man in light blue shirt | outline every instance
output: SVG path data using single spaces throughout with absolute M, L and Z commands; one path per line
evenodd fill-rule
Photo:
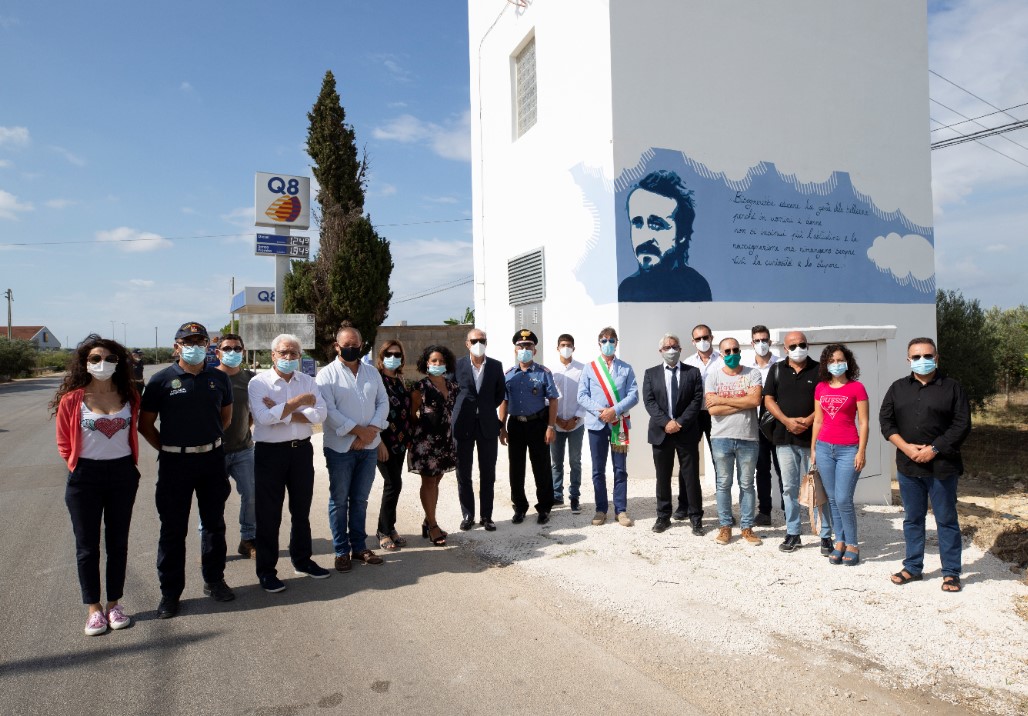
M 329 518 L 335 553 L 335 568 L 341 572 L 349 572 L 352 567 L 351 557 L 365 564 L 381 565 L 384 561 L 366 546 L 366 520 L 368 499 L 375 475 L 380 431 L 387 427 L 388 397 L 379 372 L 373 367 L 361 362 L 363 340 L 357 329 L 344 323 L 338 331 L 334 345 L 338 358 L 319 372 L 316 381 L 328 411 L 324 426 L 324 452 L 330 483 Z
M 593 468 L 593 481 L 596 505 L 596 512 L 591 524 L 598 526 L 606 522 L 608 505 L 605 471 L 607 456 L 610 455 L 614 471 L 613 495 L 615 512 L 618 522 L 627 527 L 635 524 L 627 512 L 627 460 L 629 421 L 628 411 L 639 402 L 638 387 L 632 366 L 615 357 L 618 338 L 614 328 L 606 327 L 599 334 L 598 341 L 600 356 L 585 366 L 578 389 L 578 402 L 586 411 L 585 422 L 588 432 Z

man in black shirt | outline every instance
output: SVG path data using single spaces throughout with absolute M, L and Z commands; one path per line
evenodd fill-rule
M 906 515 L 903 524 L 906 552 L 902 570 L 892 576 L 893 583 L 900 585 L 922 579 L 925 542 L 925 521 L 929 499 L 936 521 L 943 578 L 942 591 L 961 592 L 961 538 L 957 510 L 956 482 L 964 470 L 959 448 L 970 433 L 971 423 L 969 400 L 959 383 L 938 371 L 938 351 L 932 338 L 921 337 L 909 341 L 907 352 L 911 373 L 893 383 L 884 397 L 879 418 L 883 436 L 897 448 L 897 478 Z
M 180 597 L 185 585 L 185 543 L 192 497 L 195 492 L 204 530 L 201 542 L 201 561 L 205 593 L 217 601 L 231 601 L 235 596 L 224 580 L 226 553 L 224 506 L 231 489 L 226 472 L 222 443 L 224 431 L 231 423 L 233 394 L 231 381 L 225 373 L 206 365 L 206 351 L 209 341 L 207 330 L 197 322 L 182 324 L 175 336 L 179 357 L 178 362 L 152 376 L 143 395 L 138 431 L 159 453 L 158 475 L 155 500 L 161 523 L 157 560 L 162 597 L 156 614 L 163 619 L 178 614 Z M 155 424 L 159 415 L 161 422 L 159 431 Z

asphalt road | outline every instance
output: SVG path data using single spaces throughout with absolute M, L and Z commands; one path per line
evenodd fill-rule
M 196 538 L 188 544 L 186 589 L 179 618 L 159 621 L 154 615 L 159 596 L 155 564 L 159 522 L 154 508 L 155 452 L 143 443 L 140 459 L 142 478 L 134 512 L 124 604 L 136 621 L 130 628 L 98 637 L 84 637 L 85 608 L 80 602 L 70 521 L 63 500 L 67 469 L 55 450 L 54 425 L 45 408 L 60 380 L 50 376 L 0 386 L 0 608 L 4 617 L 0 645 L 0 714 L 250 714 L 286 716 L 297 714 L 579 714 L 603 713 L 690 714 L 733 711 L 825 713 L 824 684 L 840 685 L 831 657 L 784 645 L 772 658 L 755 660 L 697 650 L 687 639 L 618 620 L 512 566 L 492 566 L 462 547 L 434 548 L 417 535 L 382 567 L 356 565 L 353 572 L 318 581 L 293 576 L 284 549 L 278 566 L 288 591 L 272 595 L 259 590 L 251 561 L 232 556 L 238 500 L 234 492 L 227 505 L 230 551 L 226 579 L 238 598 L 225 605 L 203 597 Z M 919 693 L 888 691 L 860 678 L 861 698 L 834 699 L 833 713 L 861 713 L 873 703 L 880 713 L 944 713 L 950 710 Z M 331 568 L 331 543 L 326 514 L 327 476 L 319 457 L 312 516 L 315 560 Z M 407 481 L 401 501 L 401 524 L 420 524 L 415 478 Z M 381 484 L 377 480 L 367 524 L 375 525 Z M 456 501 L 455 485 L 446 484 L 440 500 Z M 281 544 L 289 542 L 286 521 Z

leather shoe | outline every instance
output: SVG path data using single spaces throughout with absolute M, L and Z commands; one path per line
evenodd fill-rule
M 526 513 L 522 511 L 515 511 L 511 521 L 514 524 L 519 524 L 523 522 L 525 518 Z
M 667 518 L 658 518 L 652 528 L 652 531 L 656 533 L 662 533 L 670 527 L 670 520 Z
M 351 559 L 359 561 L 366 565 L 382 565 L 385 561 L 370 549 L 366 549 L 359 552 L 354 552 Z
M 461 531 L 468 531 L 472 529 L 474 525 L 474 519 L 466 516 L 461 522 L 459 526 Z
M 179 613 L 180 605 L 179 597 L 163 596 L 162 597 L 157 608 L 157 617 L 161 619 L 167 619 L 175 616 Z
M 693 522 L 691 530 L 692 534 L 696 536 L 703 536 L 705 533 L 703 528 L 701 522 Z
M 537 519 L 537 523 L 541 525 L 549 522 L 550 517 L 548 512 L 539 512 Z
M 677 510 L 673 515 L 673 519 L 677 521 L 683 521 L 687 519 L 687 512 L 683 510 Z
M 336 570 L 344 573 L 352 571 L 352 562 L 349 554 L 345 554 L 340 556 L 336 556 L 334 564 Z
M 759 513 L 754 517 L 753 526 L 763 526 L 768 527 L 772 526 L 772 522 L 770 514 L 763 513 Z
M 483 519 L 480 523 L 486 531 L 496 531 L 496 524 L 490 519 Z

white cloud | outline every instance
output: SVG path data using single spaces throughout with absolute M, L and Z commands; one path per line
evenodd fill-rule
M 181 213 L 189 215 L 193 215 L 196 214 L 196 210 L 190 207 L 181 207 L 180 209 Z
M 194 87 L 188 81 L 184 81 L 179 85 L 179 90 L 185 93 L 191 93 L 194 91 Z
M 105 242 L 116 242 L 119 249 L 128 252 L 145 252 L 172 247 L 172 242 L 155 233 L 139 231 L 128 227 L 119 227 L 114 229 L 98 231 L 95 235 L 98 241 Z
M 395 195 L 398 191 L 395 185 L 387 183 L 384 183 L 377 186 L 377 188 L 369 193 L 382 197 Z
M 889 272 L 902 286 L 911 283 L 922 291 L 935 289 L 930 280 L 935 273 L 934 250 L 931 244 L 925 237 L 915 234 L 910 234 L 903 236 L 893 232 L 885 236 L 878 236 L 866 253 L 868 257 L 882 272 Z
M 32 204 L 19 201 L 17 197 L 3 190 L 0 190 L 0 219 L 17 220 L 17 213 L 32 211 L 34 208 Z
M 0 159 L 0 168 L 8 168 L 13 166 L 12 162 L 8 160 Z
M 19 24 L 18 18 L 11 16 L 0 16 L 0 29 L 8 29 L 15 26 Z
M 466 110 L 458 117 L 442 125 L 421 120 L 410 114 L 401 115 L 374 129 L 372 133 L 375 138 L 380 140 L 423 144 L 443 158 L 461 161 L 470 161 L 470 111 Z
M 370 57 L 372 61 L 381 63 L 383 67 L 387 70 L 393 79 L 399 82 L 406 83 L 412 81 L 414 76 L 412 72 L 405 68 L 400 61 L 401 57 L 395 54 L 380 53 L 371 55 Z
M 248 207 L 242 207 L 236 208 L 220 216 L 221 219 L 228 223 L 240 228 L 253 229 L 255 216 L 255 206 L 252 205 Z
M 459 203 L 459 199 L 455 197 L 451 196 L 439 196 L 435 197 L 429 196 L 423 198 L 431 203 L 446 204 L 455 204 Z
M 75 200 L 58 198 L 48 200 L 44 203 L 48 208 L 59 209 L 63 209 L 78 204 L 79 202 Z
M 71 151 L 59 146 L 51 146 L 50 149 L 64 157 L 68 162 L 76 166 L 82 167 L 86 165 L 86 161 L 77 155 L 71 152 Z
M 10 127 L 0 126 L 0 146 L 24 146 L 30 143 L 30 137 L 28 129 L 20 126 Z
M 143 288 L 150 288 L 155 285 L 155 281 L 151 280 L 143 279 L 130 279 L 128 282 L 131 286 Z
M 407 102 L 401 101 L 388 102 L 386 106 L 392 109 L 402 109 L 408 106 Z

